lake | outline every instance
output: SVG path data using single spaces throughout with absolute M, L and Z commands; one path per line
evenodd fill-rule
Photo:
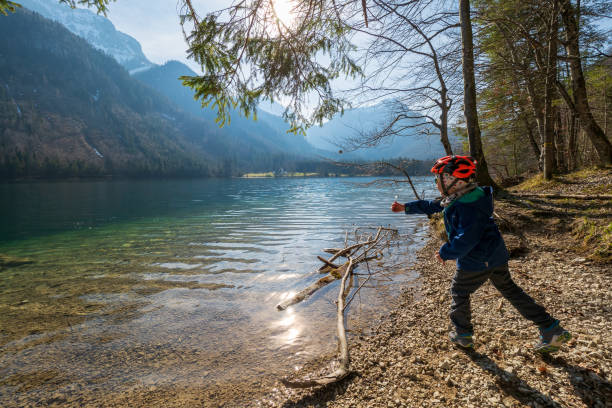
M 279 313 L 275 305 L 319 278 L 317 255 L 325 256 L 323 248 L 344 246 L 346 232 L 352 233 L 356 227 L 390 226 L 399 230 L 401 238 L 379 265 L 385 272 L 370 280 L 351 304 L 347 326 L 351 335 L 364 334 L 388 308 L 391 298 L 416 278 L 409 268 L 410 259 L 425 239 L 425 217 L 391 213 L 389 208 L 396 194 L 401 202 L 414 199 L 408 184 L 368 185 L 370 178 L 274 178 L 266 179 L 224 179 L 0 183 L 0 253 L 4 266 L 0 268 L 0 406 L 91 403 L 100 404 L 105 398 L 127 392 L 187 385 L 209 390 L 271 383 L 319 355 L 335 352 L 335 301 L 339 282 L 332 283 L 306 301 Z M 430 177 L 416 177 L 417 190 L 432 198 L 435 188 Z M 218 396 L 231 405 L 231 393 Z

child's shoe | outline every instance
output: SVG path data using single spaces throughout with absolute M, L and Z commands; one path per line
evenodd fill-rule
M 540 341 L 534 347 L 535 351 L 542 353 L 552 353 L 558 351 L 560 346 L 571 339 L 571 334 L 559 325 L 559 321 L 555 321 L 552 325 L 544 329 L 540 328 Z
M 472 334 L 457 334 L 456 332 L 452 332 L 449 334 L 450 340 L 451 342 L 456 345 L 462 348 L 467 349 L 473 349 L 474 347 L 472 336 Z

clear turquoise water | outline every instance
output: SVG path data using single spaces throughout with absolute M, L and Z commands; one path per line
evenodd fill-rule
M 384 311 L 389 298 L 415 278 L 404 265 L 424 237 L 423 218 L 390 213 L 389 206 L 397 194 L 400 202 L 412 199 L 408 185 L 364 186 L 371 178 L 288 178 L 268 179 L 67 182 L 0 184 L 0 255 L 32 262 L 0 270 L 0 405 L 35 403 L 48 393 L 63 392 L 91 395 L 119 392 L 126 387 L 196 383 L 205 386 L 236 380 L 253 381 L 262 376 L 280 376 L 314 357 L 335 348 L 334 338 L 336 283 L 321 290 L 310 299 L 283 312 L 276 312 L 275 304 L 319 278 L 317 255 L 324 255 L 322 248 L 343 246 L 346 231 L 359 227 L 384 225 L 398 228 L 403 240 L 384 261 L 388 271 L 363 289 L 351 306 L 349 324 L 356 331 Z M 417 178 L 418 188 L 433 196 L 431 178 Z

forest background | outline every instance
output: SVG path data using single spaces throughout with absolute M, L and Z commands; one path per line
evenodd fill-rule
M 527 171 L 542 171 L 545 177 L 590 165 L 608 165 L 612 160 L 612 146 L 608 136 L 609 108 L 612 97 L 612 83 L 609 50 L 610 3 L 603 1 L 574 2 L 567 0 L 522 2 L 504 1 L 412 1 L 408 2 L 376 1 L 288 2 L 281 14 L 280 1 L 265 0 L 249 1 L 234 2 L 225 9 L 200 15 L 191 1 L 179 1 L 180 15 L 191 58 L 201 66 L 203 73 L 181 78 L 204 104 L 216 108 L 220 122 L 227 120 L 233 108 L 239 108 L 245 116 L 252 116 L 261 100 L 280 101 L 286 108 L 283 115 L 295 132 L 302 132 L 310 126 L 321 123 L 355 104 L 387 100 L 390 114 L 385 125 L 367 133 L 361 132 L 344 141 L 348 148 L 374 146 L 409 129 L 433 125 L 447 154 L 466 152 L 477 158 L 481 165 L 480 182 L 490 182 L 489 170 L 500 180 L 511 179 Z M 93 7 L 103 13 L 112 4 L 107 0 L 61 1 Z M 359 84 L 340 91 L 334 88 L 335 80 L 349 77 Z M 465 141 L 463 150 L 449 143 L 449 134 L 462 135 Z M 1 0 L 0 8 L 7 13 L 16 6 L 15 2 Z

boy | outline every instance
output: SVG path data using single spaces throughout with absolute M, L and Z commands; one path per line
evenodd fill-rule
M 561 345 L 571 339 L 571 334 L 559 325 L 559 321 L 550 316 L 544 308 L 538 304 L 512 281 L 508 268 L 508 253 L 502 237 L 493 219 L 493 200 L 491 187 L 478 187 L 475 182 L 476 162 L 471 156 L 447 156 L 437 160 L 431 170 L 436 176 L 436 185 L 442 195 L 441 199 L 431 201 L 420 200 L 402 204 L 394 202 L 391 207 L 392 211 L 410 214 L 431 214 L 443 211 L 445 227 L 449 239 L 435 255 L 437 260 L 442 263 L 448 260 L 456 260 L 457 269 L 452 282 L 451 290 L 452 300 L 450 318 L 455 330 L 449 334 L 451 342 L 463 348 L 473 348 L 470 302 L 470 295 L 489 279 L 501 293 L 519 312 L 522 316 L 530 320 L 539 327 L 540 341 L 535 346 L 535 350 L 542 353 L 549 353 L 557 351 Z

